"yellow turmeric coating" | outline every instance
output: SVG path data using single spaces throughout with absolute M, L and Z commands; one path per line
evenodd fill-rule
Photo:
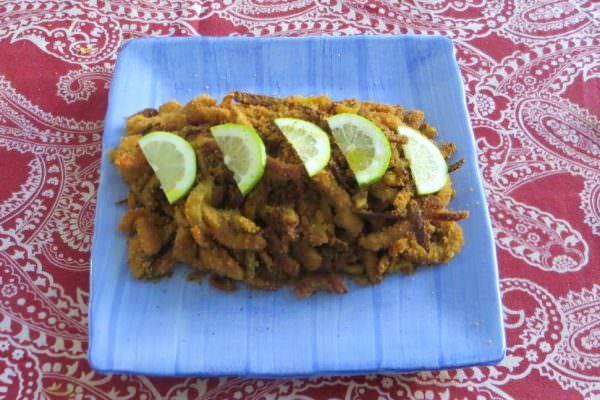
M 464 242 L 462 229 L 456 221 L 467 217 L 467 213 L 447 210 L 455 191 L 450 180 L 439 193 L 417 197 L 407 161 L 403 156 L 402 145 L 405 139 L 396 133 L 396 126 L 405 124 L 419 130 L 429 138 L 437 137 L 437 130 L 426 123 L 424 113 L 417 110 L 408 111 L 400 106 L 354 100 L 334 101 L 325 96 L 276 98 L 232 91 L 219 103 L 208 95 L 198 96 L 184 106 L 172 100 L 157 109 L 146 109 L 130 117 L 120 145 L 109 153 L 109 157 L 129 187 L 127 207 L 119 228 L 128 236 L 128 258 L 132 274 L 138 279 L 156 279 L 170 274 L 176 263 L 184 263 L 192 268 L 191 277 L 196 280 L 209 273 L 211 284 L 223 290 L 235 289 L 236 282 L 242 281 L 257 289 L 274 290 L 286 286 L 294 286 L 298 296 L 308 296 L 318 290 L 345 294 L 344 275 L 362 284 L 378 283 L 389 273 L 411 273 L 417 265 L 449 262 L 460 250 Z M 313 122 L 330 134 L 325 118 L 341 112 L 361 114 L 380 127 L 392 145 L 392 156 L 388 170 L 381 180 L 364 189 L 358 187 L 348 166 L 332 138 L 332 157 L 327 167 L 312 177 L 308 177 L 298 156 L 272 120 L 279 117 L 295 117 Z M 159 183 L 138 145 L 139 138 L 152 131 L 170 131 L 188 140 L 197 153 L 198 167 L 197 181 L 188 195 L 172 206 L 167 202 Z M 267 164 L 262 181 L 245 197 L 241 195 L 209 130 L 212 125 L 233 122 L 252 126 L 264 141 L 268 156 Z M 451 143 L 439 147 L 447 159 L 457 150 Z

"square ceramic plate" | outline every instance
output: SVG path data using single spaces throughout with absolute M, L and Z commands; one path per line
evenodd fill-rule
M 290 376 L 438 369 L 498 362 L 505 351 L 495 250 L 462 84 L 451 41 L 441 37 L 397 37 L 374 37 L 271 39 L 241 38 L 183 38 L 131 40 L 120 51 L 112 82 L 104 135 L 100 187 L 98 195 L 92 256 L 89 360 L 95 369 L 105 372 L 122 372 L 158 375 L 211 375 Z M 295 299 L 291 288 L 272 293 L 243 288 L 234 294 L 221 293 L 204 284 L 188 283 L 182 268 L 171 278 L 155 283 L 134 281 L 127 266 L 126 239 L 116 228 L 125 209 L 115 203 L 126 196 L 128 190 L 107 158 L 108 149 L 118 144 L 127 116 L 147 107 L 154 107 L 173 98 L 183 103 L 200 93 L 208 93 L 218 99 L 233 89 L 280 96 L 326 94 L 335 99 L 354 98 L 400 104 L 424 110 L 428 121 L 438 128 L 442 139 L 458 144 L 458 157 L 465 157 L 466 166 L 452 176 L 458 193 L 451 208 L 469 210 L 472 216 L 462 223 L 466 235 L 464 250 L 447 265 L 419 269 L 415 276 L 391 276 L 379 285 L 363 288 L 351 284 L 346 295 L 317 294 L 307 299 Z

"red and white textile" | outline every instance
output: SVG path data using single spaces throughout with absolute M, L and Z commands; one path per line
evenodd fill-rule
M 267 399 L 401 399 L 435 400 L 452 399 L 575 399 L 600 397 L 600 3 L 593 0 L 408 0 L 404 1 L 354 0 L 224 0 L 209 2 L 178 0 L 52 0 L 48 1 L 0 0 L 0 399 Z M 400 34 L 441 34 L 453 38 L 464 81 L 497 242 L 508 343 L 507 358 L 498 366 L 400 375 L 271 380 L 234 378 L 174 379 L 98 374 L 86 362 L 89 259 L 107 92 L 117 52 L 126 39 L 144 36 L 209 35 L 291 36 L 308 35 Z

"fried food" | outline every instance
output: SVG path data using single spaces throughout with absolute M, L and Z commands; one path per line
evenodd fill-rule
M 129 188 L 126 211 L 120 224 L 120 230 L 128 236 L 128 258 L 133 277 L 140 279 L 158 279 L 170 275 L 178 262 L 191 267 L 190 280 L 198 280 L 207 275 L 212 286 L 228 291 L 235 290 L 239 281 L 261 290 L 273 290 L 292 285 L 298 297 L 306 297 L 317 291 L 346 293 L 344 276 L 362 284 L 375 284 L 391 273 L 412 273 L 419 265 L 444 263 L 453 258 L 463 246 L 463 232 L 457 221 L 468 217 L 468 212 L 448 210 L 448 205 L 454 194 L 451 180 L 437 193 L 417 197 L 407 160 L 403 157 L 402 146 L 406 138 L 397 134 L 395 128 L 400 124 L 411 126 L 430 138 L 437 136 L 436 130 L 426 123 L 424 113 L 418 110 L 406 111 L 403 107 L 351 99 L 337 102 L 325 96 L 277 98 L 233 91 L 220 102 L 207 95 L 198 96 L 184 106 L 172 100 L 156 109 L 146 109 L 128 118 L 122 143 L 108 154 Z M 387 171 L 381 180 L 367 187 L 359 188 L 325 121 L 327 117 L 342 112 L 356 113 L 369 119 L 381 128 L 392 145 L 392 157 Z M 196 151 L 199 172 L 190 194 L 174 204 L 169 204 L 156 177 L 137 144 L 142 136 L 156 130 L 169 131 L 186 139 Z M 261 137 L 266 147 L 268 158 L 263 178 L 251 192 L 242 196 L 209 129 L 212 125 L 229 122 L 252 126 Z M 317 124 L 329 134 L 332 146 L 332 157 L 327 167 L 312 177 L 308 176 L 300 159 L 274 123 L 277 117 L 300 118 Z M 438 145 L 447 161 L 456 150 L 453 144 Z M 450 165 L 450 172 L 461 167 L 460 160 Z

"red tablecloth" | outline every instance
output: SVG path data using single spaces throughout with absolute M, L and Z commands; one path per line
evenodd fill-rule
M 63 0 L 33 2 L 0 0 L 0 399 L 63 398 L 151 399 L 155 398 L 262 399 L 281 397 L 292 399 L 330 398 L 361 399 L 410 398 L 428 400 L 464 398 L 491 399 L 519 398 L 572 399 L 600 397 L 600 6 L 593 0 L 525 0 L 519 1 L 411 0 L 386 3 L 378 1 L 298 0 L 143 1 Z M 401 375 L 282 380 L 218 379 L 161 379 L 94 373 L 86 361 L 89 257 L 107 91 L 117 51 L 124 40 L 137 36 L 204 35 L 270 35 L 363 34 L 435 34 L 453 37 L 464 81 L 496 235 L 509 349 L 500 366 Z

